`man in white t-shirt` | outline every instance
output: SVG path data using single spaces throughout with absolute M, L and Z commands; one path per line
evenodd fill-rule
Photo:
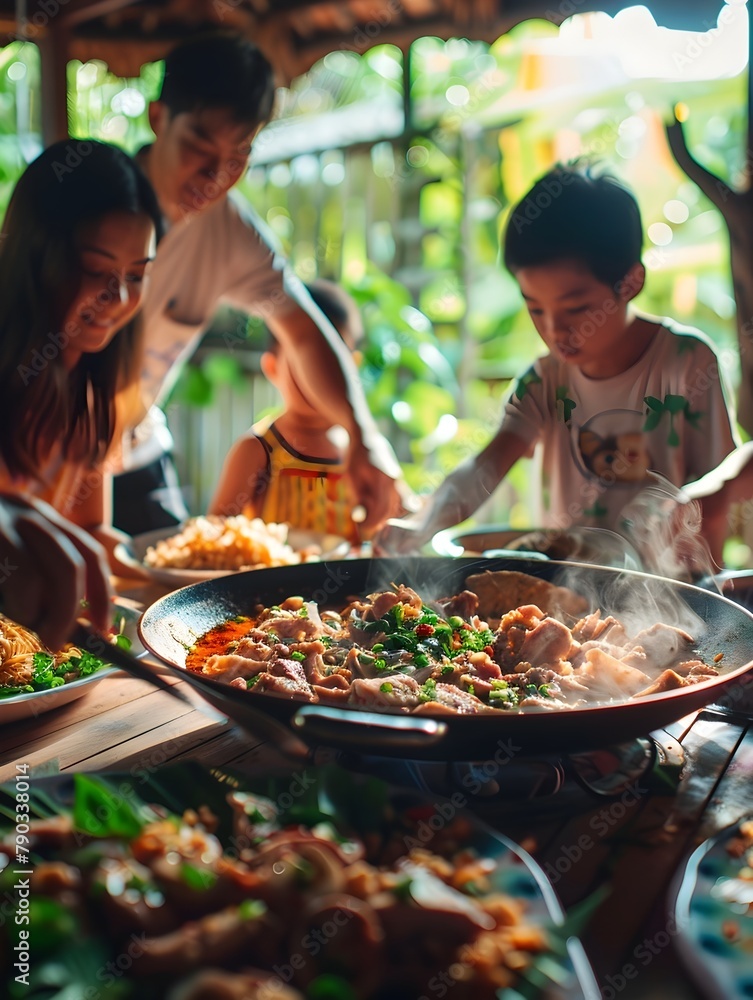
M 508 399 L 500 427 L 485 449 L 462 464 L 447 478 L 420 514 L 387 528 L 378 541 L 384 548 L 405 551 L 417 547 L 439 530 L 465 520 L 488 498 L 516 461 L 541 445 L 546 526 L 562 529 L 582 525 L 630 533 L 631 504 L 661 476 L 678 488 L 712 470 L 735 446 L 736 440 L 714 349 L 702 333 L 667 320 L 638 314 L 630 305 L 644 285 L 645 271 L 641 261 L 642 229 L 639 208 L 631 193 L 610 177 L 560 165 L 538 181 L 511 213 L 505 233 L 504 263 L 517 280 L 535 327 L 549 351 L 517 380 Z
M 261 317 L 284 348 L 303 393 L 347 430 L 351 441 L 346 464 L 358 500 L 365 509 L 364 531 L 377 528 L 394 510 L 398 503 L 394 480 L 399 472 L 392 449 L 377 430 L 366 403 L 351 356 L 334 329 L 273 247 L 259 220 L 227 194 L 246 171 L 253 141 L 271 113 L 274 91 L 271 66 L 254 45 L 235 33 L 217 32 L 190 39 L 173 50 L 165 60 L 165 75 L 159 100 L 149 106 L 149 119 L 156 138 L 137 158 L 156 191 L 168 228 L 160 244 L 143 305 L 144 359 L 141 387 L 144 408 L 163 402 L 175 382 L 182 363 L 193 353 L 220 300 Z M 139 453 L 147 459 L 136 469 L 115 478 L 114 523 L 132 533 L 161 525 L 145 523 L 144 496 L 154 512 L 169 507 L 170 488 L 149 478 L 164 462 L 158 437 L 167 440 L 161 412 L 151 409 L 148 423 L 136 429 L 137 448 L 126 468 L 137 463 Z

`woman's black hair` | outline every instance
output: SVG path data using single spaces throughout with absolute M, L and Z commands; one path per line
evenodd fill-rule
M 67 371 L 61 358 L 71 336 L 62 325 L 81 284 L 81 266 L 75 239 L 79 226 L 113 212 L 144 213 L 153 221 L 158 238 L 163 221 L 153 189 L 132 159 L 120 149 L 94 140 L 67 139 L 53 144 L 29 165 L 14 189 L 0 233 L 0 457 L 11 475 L 39 477 L 52 448 L 59 444 L 63 459 L 94 462 L 103 459 L 115 430 L 115 397 L 118 389 L 135 377 L 139 361 L 136 334 L 132 323 L 119 332 L 102 352 L 83 354 L 73 370 Z
M 200 34 L 178 45 L 169 52 L 165 60 L 164 76 L 159 98 L 169 110 L 172 117 L 185 112 L 192 112 L 208 108 L 221 108 L 229 111 L 234 121 L 254 126 L 267 122 L 271 114 L 275 93 L 272 67 L 260 50 L 244 36 L 230 31 L 216 31 Z
M 587 167 L 559 164 L 539 180 L 511 211 L 504 235 L 504 264 L 511 274 L 524 267 L 543 265 L 562 259 L 575 259 L 585 264 L 597 280 L 615 290 L 633 265 L 640 262 L 643 236 L 639 206 L 630 191 L 614 178 L 604 173 L 596 173 Z

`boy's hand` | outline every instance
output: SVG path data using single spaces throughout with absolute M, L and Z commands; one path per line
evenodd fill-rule
M 389 519 L 382 530 L 374 539 L 374 550 L 376 554 L 392 555 L 417 553 L 424 544 L 431 539 L 434 533 L 425 523 L 417 520 L 415 516 L 398 519 Z

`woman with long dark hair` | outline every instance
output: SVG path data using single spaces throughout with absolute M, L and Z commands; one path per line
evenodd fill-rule
M 140 304 L 149 264 L 154 256 L 161 218 L 152 189 L 132 159 L 119 149 L 97 141 L 69 139 L 50 146 L 25 171 L 14 190 L 0 235 L 0 485 L 3 489 L 40 496 L 79 524 L 89 527 L 93 517 L 91 499 L 101 494 L 96 466 L 103 461 L 116 433 L 116 394 L 138 374 L 139 354 L 132 320 Z
M 30 627 L 40 626 L 49 639 L 59 640 L 74 619 L 83 590 L 88 590 L 94 619 L 101 624 L 105 618 L 108 594 L 101 548 L 74 527 L 71 521 L 96 533 L 103 520 L 103 476 L 99 468 L 120 430 L 115 399 L 137 376 L 141 358 L 132 321 L 140 305 L 162 218 L 150 185 L 132 159 L 117 148 L 96 141 L 69 139 L 50 146 L 29 166 L 16 185 L 0 233 L 0 562 L 0 594 L 7 612 Z

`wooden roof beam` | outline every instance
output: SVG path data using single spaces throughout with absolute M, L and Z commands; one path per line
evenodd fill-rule
M 97 18 L 104 17 L 127 6 L 139 6 L 139 0 L 100 0 L 71 0 L 70 4 L 61 9 L 60 15 L 61 23 L 70 28 L 93 20 Z

